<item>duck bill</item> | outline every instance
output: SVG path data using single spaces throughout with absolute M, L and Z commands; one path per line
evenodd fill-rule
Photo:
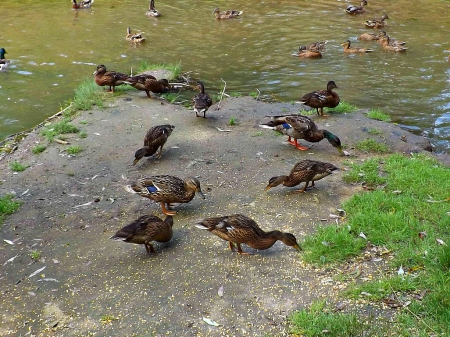
M 272 188 L 273 187 L 269 185 L 265 187 L 265 191 L 266 191 Z
M 297 244 L 293 246 L 297 251 L 302 251 L 302 248 Z
M 345 154 L 342 148 L 341 147 L 337 147 L 335 148 L 339 151 L 340 155 L 345 156 Z
M 133 167 L 140 159 L 134 159 L 133 164 L 132 163 Z
M 200 190 L 197 191 L 198 195 L 201 195 L 199 196 L 203 199 L 206 199 L 202 191 Z

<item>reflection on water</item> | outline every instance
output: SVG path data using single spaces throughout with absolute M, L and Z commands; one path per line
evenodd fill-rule
M 440 151 L 450 151 L 450 63 L 445 61 L 449 47 L 450 18 L 445 13 L 450 9 L 450 2 L 400 0 L 396 1 L 381 0 L 370 4 L 365 15 L 351 16 L 344 12 L 349 2 L 322 0 L 310 1 L 284 0 L 279 2 L 267 1 L 214 2 L 206 1 L 156 1 L 156 6 L 163 15 L 158 19 L 145 17 L 148 1 L 96 1 L 90 9 L 73 11 L 70 2 L 2 0 L 2 9 L 9 14 L 2 19 L 1 46 L 5 48 L 12 63 L 7 71 L 0 74 L 0 137 L 34 126 L 57 111 L 60 105 L 73 97 L 74 89 L 82 78 L 91 76 L 97 64 L 104 64 L 110 69 L 125 72 L 138 67 L 143 59 L 153 63 L 181 63 L 183 71 L 193 71 L 193 76 L 203 79 L 208 92 L 220 92 L 223 78 L 227 83 L 227 91 L 248 94 L 258 89 L 263 93 L 284 101 L 293 101 L 310 91 L 325 87 L 329 80 L 335 80 L 341 98 L 361 108 L 379 108 L 392 115 L 393 120 L 416 133 L 428 135 Z M 386 31 L 395 38 L 407 41 L 408 51 L 404 54 L 388 53 L 372 41 L 358 41 L 357 37 L 364 32 L 370 32 L 361 22 L 388 12 L 390 19 Z M 299 59 L 290 55 L 299 45 L 319 40 L 329 40 L 321 60 Z M 245 11 L 241 19 L 215 21 L 212 11 L 217 5 L 223 10 L 232 8 Z M 374 48 L 375 52 L 365 55 L 344 55 L 339 44 L 348 39 L 352 41 L 352 45 Z M 129 25 L 133 31 L 141 31 L 148 40 L 135 48 L 125 40 L 126 29 Z

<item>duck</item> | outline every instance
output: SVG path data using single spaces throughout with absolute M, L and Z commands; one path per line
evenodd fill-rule
M 327 139 L 332 146 L 336 148 L 341 155 L 345 155 L 339 137 L 326 130 L 319 129 L 312 119 L 306 116 L 295 114 L 290 115 L 266 116 L 271 118 L 271 121 L 259 125 L 260 127 L 274 130 L 288 136 L 287 142 L 300 150 L 308 150 L 308 147 L 298 144 L 298 139 L 303 139 L 309 142 L 319 142 L 324 139 Z M 291 138 L 294 138 L 293 142 Z
M 144 138 L 144 146 L 140 149 L 135 152 L 135 158 L 132 165 L 135 165 L 138 161 L 144 157 L 149 157 L 157 153 L 155 158 L 161 158 L 162 149 L 168 138 L 171 134 L 175 127 L 174 125 L 166 124 L 162 125 L 157 125 L 150 128 L 147 132 Z
M 196 117 L 201 117 L 197 114 L 199 114 L 203 113 L 203 118 L 206 118 L 206 113 L 209 108 L 212 104 L 212 100 L 210 96 L 205 92 L 205 90 L 203 82 L 197 80 L 197 84 L 196 88 L 200 90 L 197 94 L 193 97 L 192 102 Z
M 151 215 L 144 215 L 117 231 L 110 239 L 116 240 L 120 240 L 127 243 L 142 244 L 145 246 L 148 254 L 157 253 L 150 241 L 163 242 L 168 242 L 172 239 L 173 233 L 172 227 L 174 222 L 173 217 L 169 215 L 163 220 L 157 216 Z
M 384 26 L 388 24 L 384 21 L 389 18 L 387 14 L 383 14 L 379 20 L 373 19 L 375 20 L 368 20 L 364 22 L 364 25 L 369 28 L 374 28 L 376 29 L 386 27 Z
M 364 6 L 368 5 L 368 3 L 366 0 L 362 0 L 360 3 L 360 6 L 357 6 L 349 5 L 345 11 L 349 14 L 363 14 L 365 11 Z
M 94 0 L 83 0 L 77 3 L 77 1 L 76 0 L 72 0 L 73 5 L 72 6 L 73 9 L 85 9 L 91 7 L 91 6 L 94 2 Z
M 275 230 L 267 232 L 261 229 L 255 221 L 249 217 L 241 214 L 232 214 L 234 215 L 206 218 L 195 225 L 198 228 L 207 230 L 222 239 L 228 242 L 230 250 L 234 252 L 237 246 L 237 252 L 242 255 L 250 255 L 253 253 L 244 252 L 240 244 L 245 244 L 255 249 L 264 250 L 272 247 L 275 242 L 279 240 L 286 245 L 294 248 L 298 251 L 303 250 L 298 243 L 296 237 L 292 234 Z
M 137 33 L 133 34 L 130 27 L 127 27 L 127 31 L 126 40 L 127 40 L 134 43 L 141 43 L 145 41 L 146 39 L 147 38 L 143 37 L 141 33 Z
M 156 94 L 165 93 L 170 89 L 170 85 L 167 79 L 162 79 L 158 80 L 153 76 L 149 74 L 142 74 L 129 77 L 123 83 L 130 85 L 139 90 L 146 92 L 147 97 L 152 98 L 150 91 Z
M 393 51 L 398 52 L 404 52 L 409 48 L 404 47 L 401 45 L 393 45 L 390 43 L 390 39 L 388 35 L 386 35 L 380 39 L 380 43 L 385 50 Z
M 2 48 L 4 47 L 0 48 L 0 71 L 6 69 L 9 65 L 10 61 L 9 60 L 5 58 L 5 54 L 7 53 L 5 49 L 6 48 Z
M 313 42 L 307 45 L 300 46 L 299 49 L 300 50 L 319 50 L 319 51 L 323 49 L 327 43 L 329 41 L 316 41 L 318 42 Z
M 344 46 L 344 53 L 364 53 L 373 52 L 373 49 L 369 49 L 358 47 L 351 47 L 350 48 L 351 44 L 350 40 L 348 40 L 341 44 L 341 46 Z
M 338 94 L 332 90 L 338 88 L 334 81 L 328 81 L 326 90 L 317 90 L 306 94 L 302 96 L 298 101 L 303 104 L 316 109 L 317 114 L 323 117 L 328 115 L 324 115 L 323 110 L 324 107 L 333 108 L 337 106 L 340 102 L 340 98 Z
M 217 6 L 213 11 L 212 13 L 214 14 L 216 19 L 225 19 L 236 18 L 244 13 L 242 12 L 244 11 L 233 10 L 229 10 L 221 12 L 220 11 L 220 10 Z
M 149 9 L 146 13 L 147 16 L 156 17 L 162 16 L 161 15 L 159 11 L 155 9 L 154 4 L 154 0 L 151 0 L 149 4 Z
M 391 38 L 385 31 L 381 31 L 376 35 L 378 36 L 378 40 L 377 42 L 381 44 L 381 39 L 386 36 L 388 37 L 388 41 L 387 39 L 389 45 L 397 47 L 399 46 L 403 46 L 407 43 L 404 41 L 402 41 Z
M 322 58 L 322 53 L 317 49 L 307 49 L 307 47 L 305 46 L 301 46 L 299 49 L 299 51 L 292 55 L 297 56 L 300 58 Z
M 183 180 L 178 177 L 170 175 L 157 175 L 139 179 L 124 187 L 127 192 L 138 194 L 143 197 L 151 199 L 161 204 L 162 212 L 166 215 L 175 215 L 176 211 L 169 211 L 172 203 L 187 203 L 191 201 L 197 192 L 203 199 L 206 199 L 201 189 L 200 183 L 198 179 L 194 177 L 187 177 Z
M 126 79 L 130 76 L 119 72 L 113 71 L 107 71 L 105 65 L 98 65 L 93 75 L 95 75 L 95 82 L 100 86 L 109 86 L 109 92 L 114 92 L 115 86 L 117 86 L 125 83 Z
M 299 162 L 294 165 L 290 172 L 288 176 L 284 175 L 277 176 L 270 178 L 269 182 L 265 189 L 266 191 L 281 184 L 287 187 L 291 187 L 296 186 L 305 181 L 305 186 L 301 189 L 294 192 L 304 193 L 311 181 L 312 185 L 311 187 L 315 186 L 314 182 L 323 178 L 333 173 L 333 172 L 339 168 L 330 163 L 313 160 L 306 159 Z
M 378 34 L 372 33 L 363 33 L 357 38 L 360 40 L 367 40 L 365 41 L 372 40 L 379 40 L 379 38 Z

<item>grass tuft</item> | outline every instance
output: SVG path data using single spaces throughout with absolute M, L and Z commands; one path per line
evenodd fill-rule
M 10 163 L 10 168 L 15 172 L 21 172 L 25 170 L 25 169 L 29 167 L 30 166 L 26 164 L 22 164 L 17 161 L 15 161 Z
M 166 70 L 170 72 L 172 76 L 169 76 L 168 80 L 172 80 L 180 77 L 181 71 L 181 61 L 176 64 L 150 64 L 148 61 L 144 60 L 141 63 L 140 67 L 138 69 L 137 73 L 141 73 L 146 71 L 159 70 Z
M 82 147 L 81 147 L 77 145 L 75 145 L 68 147 L 66 150 L 69 154 L 74 155 L 80 153 L 82 151 Z
M 75 90 L 75 95 L 73 100 L 73 104 L 70 112 L 68 112 L 72 114 L 76 111 L 84 110 L 88 110 L 95 106 L 102 108 L 104 107 L 105 94 L 104 89 L 96 84 L 92 78 L 84 78 L 81 82 L 79 86 Z
M 45 137 L 49 142 L 52 142 L 56 136 L 60 135 L 61 134 L 76 133 L 80 130 L 75 126 L 71 124 L 70 123 L 70 119 L 69 117 L 65 117 L 63 118 L 57 122 L 50 125 L 41 130 L 41 135 Z
M 13 200 L 13 196 L 11 195 L 7 195 L 0 197 L 0 220 L 1 218 L 2 220 L 5 215 L 13 214 L 16 210 L 17 211 L 20 206 L 20 202 L 16 201 Z
M 339 114 L 352 112 L 357 110 L 357 107 L 345 101 L 341 101 L 336 108 L 325 108 L 324 111 L 331 113 Z
M 39 154 L 43 152 L 46 148 L 46 147 L 47 146 L 40 144 L 32 148 L 32 153 L 35 154 Z
M 388 122 L 391 120 L 389 115 L 383 112 L 382 110 L 378 109 L 372 109 L 367 112 L 367 117 L 369 117 L 369 118 L 381 121 Z
M 358 150 L 366 152 L 377 153 L 385 153 L 389 151 L 388 147 L 384 144 L 376 141 L 372 139 L 366 139 L 366 140 L 358 142 L 355 146 Z

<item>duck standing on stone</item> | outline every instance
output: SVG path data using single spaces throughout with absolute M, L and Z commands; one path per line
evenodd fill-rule
M 205 90 L 203 82 L 199 81 L 197 83 L 196 89 L 197 87 L 200 91 L 200 92 L 194 96 L 192 102 L 196 117 L 201 117 L 197 114 L 199 114 L 203 113 L 203 118 L 206 118 L 206 113 L 209 108 L 212 104 L 212 100 L 210 96 L 205 92 Z
M 337 106 L 340 102 L 340 98 L 338 94 L 332 90 L 338 88 L 334 81 L 328 81 L 326 90 L 317 90 L 306 94 L 302 96 L 298 101 L 303 104 L 316 109 L 317 114 L 323 117 L 328 115 L 324 115 L 323 110 L 324 107 L 333 108 Z M 320 113 L 318 112 L 320 108 Z
M 144 146 L 140 149 L 135 152 L 135 158 L 132 165 L 135 165 L 142 157 L 149 157 L 153 155 L 158 151 L 156 158 L 161 158 L 162 149 L 168 138 L 176 126 L 166 124 L 164 125 L 159 125 L 151 127 L 146 134 L 144 138 Z
M 152 98 L 150 92 L 155 94 L 159 94 L 167 92 L 170 90 L 170 85 L 167 79 L 162 79 L 158 80 L 153 76 L 149 74 L 141 74 L 129 77 L 122 83 L 130 85 L 135 88 L 142 91 L 146 92 L 148 98 Z
M 292 247 L 299 251 L 302 250 L 293 234 L 283 232 L 276 230 L 268 232 L 263 231 L 254 220 L 241 214 L 236 214 L 227 216 L 207 218 L 195 225 L 198 228 L 205 229 L 221 238 L 222 239 L 228 241 L 229 246 L 231 251 L 235 251 L 236 246 L 239 254 L 249 255 L 252 253 L 244 252 L 241 247 L 241 244 L 245 244 L 255 249 L 264 250 L 272 247 L 275 242 L 279 240 L 283 242 L 284 244 Z
M 105 65 L 98 65 L 95 72 L 93 73 L 95 81 L 99 86 L 109 86 L 108 92 L 114 92 L 115 86 L 117 86 L 125 83 L 125 82 L 129 76 L 125 74 L 119 72 L 113 71 L 107 71 Z
M 128 225 L 123 227 L 110 238 L 116 240 L 121 240 L 128 243 L 141 244 L 145 245 L 148 254 L 157 252 L 151 243 L 151 241 L 164 242 L 170 241 L 173 235 L 173 217 L 169 215 L 165 219 L 164 221 L 159 217 L 152 215 L 144 215 L 139 218 Z
M 295 192 L 303 193 L 307 188 L 310 182 L 312 183 L 311 187 L 315 186 L 314 182 L 323 178 L 331 174 L 338 169 L 334 164 L 313 160 L 302 160 L 294 165 L 288 176 L 284 175 L 277 176 L 270 178 L 269 182 L 265 189 L 266 191 L 273 187 L 277 186 L 281 184 L 287 187 L 291 187 L 296 186 L 305 181 L 305 186 L 301 189 Z

